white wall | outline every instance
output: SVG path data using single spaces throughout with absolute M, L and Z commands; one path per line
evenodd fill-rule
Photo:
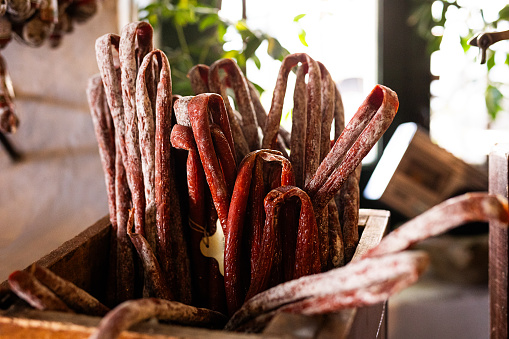
M 118 32 L 116 2 L 112 0 L 102 0 L 99 12 L 87 22 L 75 26 L 73 32 L 65 36 L 60 47 L 54 50 L 49 47 L 31 48 L 13 41 L 1 52 L 7 63 L 17 97 L 16 103 L 20 126 L 16 134 L 10 137 L 14 146 L 25 156 L 20 163 L 12 163 L 4 150 L 0 148 L 0 281 L 4 280 L 12 270 L 22 269 L 107 214 L 107 202 L 105 185 L 85 92 L 88 77 L 98 72 L 94 47 L 96 38 L 106 33 Z

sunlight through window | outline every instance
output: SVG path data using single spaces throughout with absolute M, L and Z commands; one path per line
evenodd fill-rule
M 296 0 L 292 1 L 247 0 L 247 22 L 250 27 L 264 31 L 278 39 L 291 53 L 302 52 L 309 54 L 314 59 L 323 63 L 328 69 L 341 92 L 345 109 L 346 121 L 348 121 L 377 82 L 377 0 L 313 1 Z M 266 54 L 267 42 L 261 45 L 256 54 L 261 61 L 262 69 L 258 69 L 252 61 L 247 64 L 247 75 L 250 80 L 266 90 L 261 97 L 262 102 L 268 111 L 280 65 L 280 61 L 275 61 Z M 220 15 L 233 21 L 240 20 L 242 11 L 241 1 L 235 0 L 223 0 Z M 293 104 L 293 90 L 295 78 L 291 73 L 285 98 L 282 124 L 290 130 L 291 124 L 291 108 Z M 224 38 L 230 39 L 233 50 L 239 38 L 232 34 Z M 305 40 L 308 46 L 304 46 L 298 35 L 303 29 L 305 33 Z M 365 161 L 373 161 L 376 152 L 372 152 Z M 295 16 L 306 14 L 298 22 L 294 21 Z

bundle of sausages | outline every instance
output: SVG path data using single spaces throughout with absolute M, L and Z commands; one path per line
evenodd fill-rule
M 111 221 L 117 231 L 117 268 L 118 291 L 134 291 L 133 260 L 128 248 L 133 244 L 142 260 L 149 295 L 159 295 L 157 286 L 171 287 L 171 296 L 164 292 L 166 297 L 232 314 L 249 298 L 279 283 L 344 265 L 351 257 L 358 241 L 358 179 L 360 162 L 388 127 L 397 110 L 398 102 L 395 93 L 383 86 L 376 86 L 346 128 L 340 94 L 326 68 L 305 54 L 293 54 L 284 59 L 278 78 L 270 112 L 265 112 L 254 89 L 231 58 L 219 60 L 210 66 L 199 65 L 190 70 L 189 77 L 197 96 L 181 97 L 172 94 L 170 68 L 166 55 L 152 46 L 152 27 L 143 21 L 126 25 L 120 37 L 109 33 L 97 40 L 97 59 L 101 73 L 90 81 L 89 99 L 93 114 L 108 186 Z M 279 125 L 289 71 L 298 65 L 291 137 Z M 208 242 L 220 227 L 225 239 L 224 261 L 205 258 L 200 247 L 202 240 Z M 238 113 L 229 103 L 227 87 L 233 88 Z M 334 119 L 336 140 L 331 150 L 330 134 Z M 128 226 L 128 209 L 132 210 L 134 228 Z M 341 191 L 342 184 L 350 178 L 349 191 Z M 219 269 L 224 264 L 224 279 Z M 117 300 L 131 299 L 131 295 Z
M 223 328 L 238 331 L 260 331 L 277 312 L 320 314 L 384 301 L 392 294 L 415 282 L 428 265 L 426 253 L 404 251 L 415 242 L 446 231 L 467 221 L 497 219 L 509 222 L 507 200 L 485 194 L 468 194 L 446 202 L 411 221 L 388 236 L 375 248 L 360 259 L 351 261 L 358 239 L 358 181 L 361 161 L 389 126 L 398 108 L 397 94 L 382 85 L 375 86 L 345 128 L 341 97 L 326 68 L 305 54 L 291 54 L 284 59 L 278 77 L 269 113 L 265 113 L 254 88 L 231 59 L 219 60 L 210 66 L 196 65 L 188 74 L 196 96 L 181 97 L 172 93 L 170 66 L 164 53 L 152 47 L 152 26 L 142 21 L 125 26 L 120 35 L 108 34 L 97 39 L 96 50 L 100 74 L 91 79 L 87 91 L 106 180 L 111 224 L 115 235 L 110 256 L 113 298 L 107 304 L 118 305 L 104 317 L 93 337 L 112 338 L 135 322 L 154 317 L 179 323 Z M 291 135 L 280 126 L 283 102 L 289 73 L 296 65 L 297 70 Z M 226 88 L 233 89 L 237 111 L 230 105 Z M 334 141 L 329 140 L 334 121 Z

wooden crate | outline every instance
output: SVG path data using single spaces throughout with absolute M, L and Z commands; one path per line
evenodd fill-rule
M 231 337 L 264 338 L 386 338 L 386 303 L 369 307 L 346 310 L 339 313 L 312 317 L 297 315 L 282 314 L 275 317 L 262 334 L 243 334 L 145 322 L 135 326 L 122 334 L 121 338 L 222 338 L 227 339 Z M 55 273 L 88 291 L 102 301 L 106 295 L 104 289 L 107 273 L 107 255 L 109 247 L 110 226 L 109 219 L 105 217 L 37 262 L 38 264 L 49 268 Z M 7 292 L 7 281 L 0 284 L 0 291 L 4 291 L 2 307 L 0 311 L 0 338 L 87 338 L 100 321 L 99 317 L 36 310 L 25 307 L 8 307 L 11 301 Z M 386 231 L 389 219 L 389 211 L 361 209 L 359 222 L 361 237 L 355 256 L 361 255 L 380 241 Z
M 489 267 L 488 271 L 489 275 L 490 311 L 490 339 L 503 339 L 508 338 L 508 313 L 509 301 L 508 297 L 509 275 L 509 231 L 508 226 L 496 221 L 491 221 L 489 227 Z M 489 192 L 492 194 L 499 194 L 507 198 L 509 195 L 509 144 L 496 144 L 489 156 Z
M 474 191 L 488 191 L 488 174 L 458 158 L 449 152 L 432 142 L 428 134 L 414 123 L 405 123 L 399 125 L 386 148 L 369 181 L 363 195 L 370 200 L 378 200 L 408 218 L 413 218 L 450 197 L 463 193 Z

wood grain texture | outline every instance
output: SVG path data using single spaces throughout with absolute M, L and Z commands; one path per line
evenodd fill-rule
M 48 268 L 54 273 L 65 279 L 70 281 L 79 287 L 87 291 L 102 301 L 104 296 L 108 266 L 107 254 L 109 249 L 110 230 L 111 226 L 109 216 L 105 216 L 75 237 L 65 242 L 59 247 L 35 262 L 40 266 Z M 0 286 L 0 290 L 8 286 L 4 281 Z M 78 269 L 68 269 L 70 268 L 80 268 Z
M 382 305 L 346 310 L 340 313 L 309 317 L 305 316 L 283 314 L 275 317 L 261 335 L 245 334 L 153 323 L 144 323 L 136 325 L 128 331 L 123 332 L 120 338 L 219 338 L 223 339 L 236 338 L 340 338 L 370 338 L 379 331 L 378 338 L 386 338 L 386 329 L 385 324 L 386 310 Z M 80 234 L 38 261 L 39 265 L 50 268 L 54 272 L 75 283 L 96 296 L 104 293 L 99 287 L 105 288 L 107 261 L 103 253 L 108 253 L 110 224 L 107 216 Z M 37 337 L 54 338 L 88 338 L 101 318 L 56 312 L 43 312 L 22 307 L 13 307 L 8 310 L 0 310 L 0 338 L 33 338 Z M 385 233 L 389 219 L 389 211 L 360 209 L 359 222 L 361 237 L 354 259 L 378 243 Z
M 489 282 L 490 304 L 490 339 L 504 339 L 508 337 L 508 301 L 507 297 L 508 287 L 508 272 L 509 250 L 508 244 L 509 234 L 507 226 L 494 221 L 489 224 Z M 509 144 L 500 144 L 495 146 L 489 156 L 489 192 L 493 194 L 499 194 L 508 198 L 509 172 Z

